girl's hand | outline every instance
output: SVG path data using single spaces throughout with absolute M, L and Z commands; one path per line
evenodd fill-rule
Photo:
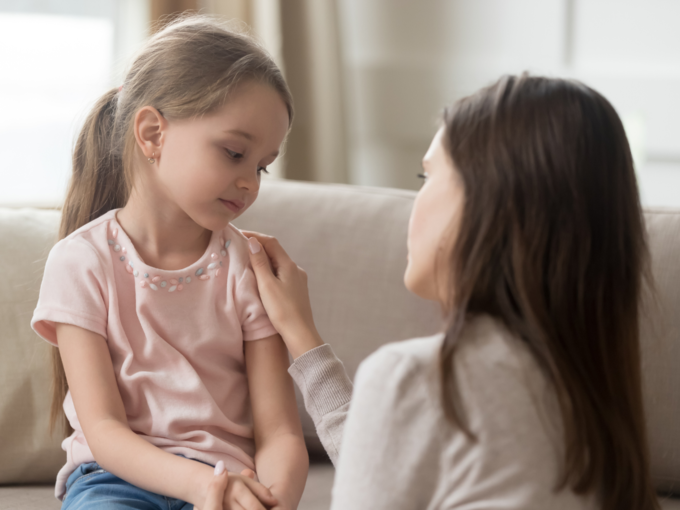
M 280 498 L 278 502 L 270 509 L 273 510 L 292 510 L 289 506 L 284 504 L 280 502 Z M 244 469 L 241 473 L 241 475 L 246 476 L 254 480 L 255 478 L 255 474 L 252 470 L 248 469 Z M 276 502 L 276 496 L 274 496 L 275 500 Z
M 230 481 L 224 493 L 222 501 L 224 510 L 267 510 L 273 508 L 278 504 L 278 500 L 272 494 L 268 488 L 254 480 L 256 474 L 249 470 L 244 470 L 241 475 L 233 474 L 229 475 Z
M 291 260 L 276 238 L 251 231 L 243 231 L 244 235 L 249 238 L 250 258 L 257 281 L 262 302 L 274 327 L 281 335 L 294 359 L 308 351 L 323 344 L 314 324 L 309 297 L 306 272 Z
M 205 502 L 202 510 L 265 510 L 273 507 L 279 503 L 267 488 L 255 481 L 255 473 L 249 469 L 244 469 L 240 475 L 228 474 L 224 467 L 224 463 L 220 460 L 215 467 L 215 475 L 209 486 Z M 195 510 L 201 510 L 195 506 Z

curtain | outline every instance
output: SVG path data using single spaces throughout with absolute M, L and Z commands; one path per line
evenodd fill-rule
M 283 57 L 288 82 L 294 97 L 296 108 L 296 119 L 289 137 L 286 153 L 286 178 L 302 180 L 347 183 L 348 177 L 345 126 L 345 105 L 342 63 L 336 0 L 285 0 L 281 9 L 281 18 Z
M 204 0 L 184 1 L 152 0 L 159 6 L 152 16 L 156 20 L 160 15 L 176 12 L 181 8 L 196 9 L 230 19 L 240 19 L 250 28 L 252 35 L 262 42 L 284 73 L 294 98 L 296 112 L 293 127 L 287 139 L 281 160 L 270 168 L 272 176 L 300 180 L 347 183 L 348 179 L 346 148 L 344 91 L 336 0 Z
M 187 10 L 197 10 L 199 7 L 199 0 L 151 0 L 150 11 L 151 32 L 155 32 L 163 25 L 158 23 L 161 18 L 170 19 L 175 15 L 179 14 Z

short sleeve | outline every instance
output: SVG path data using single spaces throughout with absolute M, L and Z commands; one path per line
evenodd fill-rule
M 48 342 L 57 346 L 55 323 L 71 324 L 107 337 L 107 308 L 105 300 L 105 279 L 102 264 L 94 248 L 81 239 L 70 239 L 66 238 L 55 245 L 49 253 L 45 268 L 37 305 L 31 321 L 31 326 L 35 332 Z
M 271 323 L 268 317 L 261 301 L 254 273 L 249 264 L 245 269 L 236 287 L 236 303 L 243 334 L 244 341 L 249 341 L 263 339 L 278 333 Z

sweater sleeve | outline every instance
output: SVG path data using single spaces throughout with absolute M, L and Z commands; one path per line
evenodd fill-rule
M 333 489 L 331 509 L 374 510 L 392 510 L 426 508 L 437 485 L 437 463 L 432 460 L 438 458 L 441 439 L 436 420 L 429 404 L 427 381 L 412 359 L 400 353 L 381 348 L 361 364 L 355 379 L 355 392 L 345 427 L 342 447 Z
M 337 465 L 337 461 L 343 436 L 343 432 L 352 394 L 352 384 L 346 372 L 343 364 L 335 355 L 330 345 L 326 344 L 315 348 L 298 357 L 289 368 L 289 372 L 301 391 L 306 409 L 313 420 L 320 440 L 334 465 Z

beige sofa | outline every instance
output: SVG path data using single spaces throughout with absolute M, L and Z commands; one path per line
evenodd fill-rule
M 408 218 L 415 194 L 407 191 L 269 180 L 264 183 L 257 203 L 236 223 L 239 227 L 275 234 L 294 259 L 308 271 L 312 301 L 319 331 L 343 360 L 352 378 L 360 361 L 384 343 L 434 333 L 442 323 L 436 306 L 410 295 L 403 287 L 402 277 L 406 264 L 406 237 Z M 49 346 L 32 332 L 29 323 L 37 298 L 45 258 L 56 238 L 59 212 L 33 209 L 0 209 L 0 440 L 0 509 L 45 510 L 61 506 L 53 495 L 53 480 L 65 457 L 59 438 L 47 436 L 47 427 L 50 393 Z M 651 445 L 653 474 L 660 492 L 680 494 L 680 369 L 680 257 L 680 211 L 646 211 L 657 289 L 656 304 L 649 306 L 642 328 L 646 407 Z M 301 408 L 305 432 L 313 460 L 301 510 L 328 509 L 334 468 L 323 460 L 323 454 L 310 419 Z M 680 509 L 680 501 L 663 495 L 663 509 Z

